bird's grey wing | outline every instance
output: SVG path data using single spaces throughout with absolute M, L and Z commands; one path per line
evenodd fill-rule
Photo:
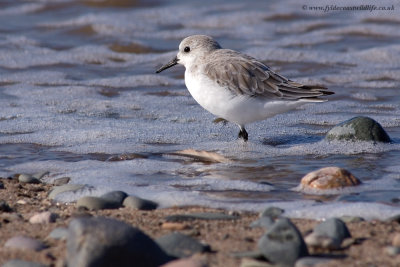
M 240 95 L 252 97 L 263 97 L 275 99 L 284 99 L 293 100 L 306 98 L 312 100 L 319 96 L 332 94 L 332 92 L 327 91 L 325 87 L 317 86 L 308 86 L 294 82 L 272 71 L 264 64 L 251 57 L 241 54 L 231 50 L 225 51 L 225 56 L 219 55 L 212 58 L 205 66 L 204 71 L 207 76 L 218 83 L 218 84 L 227 88 L 235 95 Z

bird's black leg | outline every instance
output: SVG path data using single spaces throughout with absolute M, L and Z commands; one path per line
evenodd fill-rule
M 240 126 L 240 130 L 238 136 L 238 138 L 241 138 L 245 141 L 249 140 L 248 139 L 248 134 L 244 127 Z

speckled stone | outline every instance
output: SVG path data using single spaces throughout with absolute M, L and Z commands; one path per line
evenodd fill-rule
M 305 188 L 324 189 L 328 189 L 341 188 L 351 186 L 355 186 L 361 184 L 361 181 L 355 177 L 348 171 L 344 169 L 337 167 L 326 167 L 315 171 L 311 172 L 304 176 L 301 180 L 301 187 Z

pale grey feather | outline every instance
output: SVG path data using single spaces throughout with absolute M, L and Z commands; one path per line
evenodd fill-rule
M 252 97 L 263 97 L 275 99 L 296 100 L 302 99 L 315 100 L 320 96 L 334 94 L 321 86 L 310 86 L 294 82 L 272 71 L 269 67 L 253 58 L 235 51 L 227 49 L 216 49 L 207 54 L 207 62 L 204 67 L 203 71 L 208 77 L 216 82 L 220 85 L 229 89 L 233 95 L 242 95 Z

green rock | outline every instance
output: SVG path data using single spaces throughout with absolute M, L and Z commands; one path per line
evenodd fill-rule
M 367 141 L 388 143 L 391 142 L 391 139 L 379 123 L 369 117 L 365 117 L 359 116 L 343 122 L 334 127 L 327 133 L 326 138 L 328 140 L 360 141 Z

